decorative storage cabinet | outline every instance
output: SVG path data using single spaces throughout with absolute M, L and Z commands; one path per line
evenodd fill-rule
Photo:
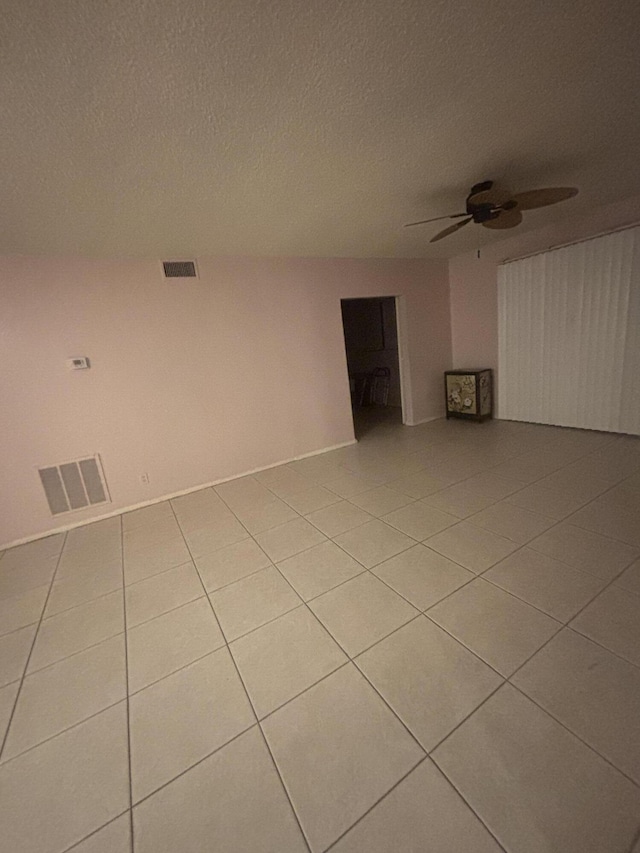
M 445 372 L 446 418 L 457 417 L 481 421 L 492 417 L 492 369 L 460 369 Z

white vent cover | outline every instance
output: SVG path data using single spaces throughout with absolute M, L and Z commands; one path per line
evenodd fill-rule
M 187 278 L 198 277 L 195 261 L 186 260 L 188 261 L 164 261 L 163 264 L 164 276 L 167 278 Z
M 111 502 L 99 456 L 95 456 L 38 469 L 39 474 L 52 515 L 57 515 L 100 503 Z

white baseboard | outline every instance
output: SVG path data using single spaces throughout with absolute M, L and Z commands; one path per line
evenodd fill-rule
M 4 550 L 94 523 L 129 512 L 159 503 L 197 491 L 277 467 L 299 460 L 315 456 L 356 444 L 356 439 L 354 439 L 260 467 L 214 481 L 202 483 L 179 491 L 170 493 L 142 502 L 127 506 L 80 521 L 51 529 L 45 532 L 26 537 L 0 545 L 0 550 Z
M 405 425 L 412 427 L 444 418 L 444 415 L 438 415 L 411 422 L 407 422 Z

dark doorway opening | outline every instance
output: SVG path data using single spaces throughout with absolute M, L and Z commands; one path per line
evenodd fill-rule
M 396 308 L 396 297 L 377 297 L 377 298 L 343 299 L 341 305 L 355 435 L 357 439 L 387 424 L 403 423 L 402 400 Z

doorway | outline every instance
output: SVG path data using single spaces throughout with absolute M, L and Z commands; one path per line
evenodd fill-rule
M 379 431 L 386 426 L 404 423 L 403 410 L 403 394 L 398 324 L 397 297 L 341 299 L 341 307 L 355 436 L 359 440 L 373 431 Z

